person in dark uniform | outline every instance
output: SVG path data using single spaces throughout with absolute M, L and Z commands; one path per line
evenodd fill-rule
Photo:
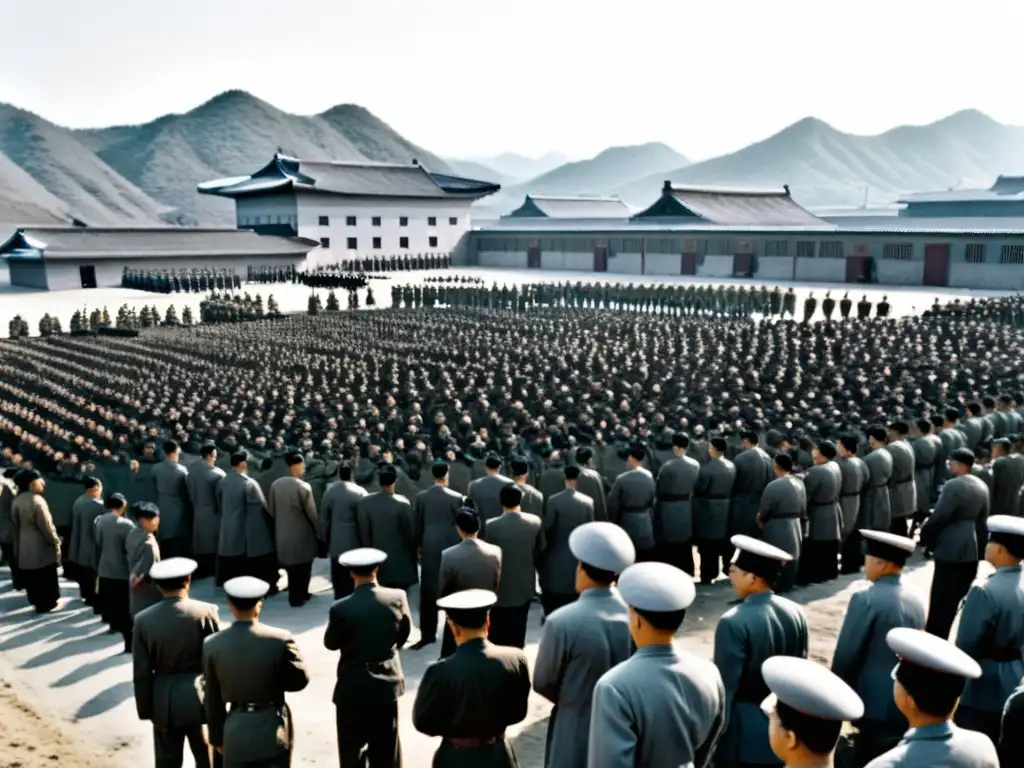
M 594 521 L 594 505 L 592 500 L 577 489 L 581 471 L 580 466 L 570 465 L 563 469 L 565 489 L 548 497 L 542 520 L 545 533 L 546 548 L 544 554 L 540 581 L 543 591 L 541 597 L 545 618 L 559 608 L 577 600 L 578 559 L 571 547 L 572 535 L 581 526 Z
M 99 479 L 90 476 L 83 479 L 84 493 L 72 504 L 72 525 L 67 562 L 64 569 L 66 577 L 71 577 L 79 584 L 80 594 L 86 605 L 94 608 L 95 613 L 99 613 L 96 589 L 98 554 L 95 535 L 95 520 L 106 512 L 102 500 L 103 486 Z
M 607 511 L 609 520 L 622 526 L 630 535 L 636 549 L 638 560 L 648 560 L 654 555 L 656 542 L 654 535 L 653 518 L 656 496 L 656 483 L 650 471 L 642 465 L 647 455 L 646 446 L 635 442 L 628 448 L 627 465 L 628 469 L 615 479 L 607 498 Z
M 380 571 L 380 582 L 385 586 L 407 590 L 418 581 L 412 505 L 407 497 L 396 492 L 399 471 L 393 464 L 383 464 L 378 471 L 378 480 L 381 490 L 363 497 L 357 504 L 357 519 L 360 531 L 360 540 L 364 546 L 380 549 L 389 555 Z
M 657 503 L 655 509 L 655 536 L 658 543 L 658 560 L 678 567 L 690 576 L 694 576 L 695 566 L 693 556 L 694 516 L 695 493 L 701 470 L 699 463 L 685 454 L 689 445 L 689 437 L 681 432 L 672 435 L 672 457 L 662 464 L 657 474 Z
M 817 299 L 814 298 L 812 290 L 805 300 L 803 306 L 803 321 L 805 324 L 810 322 L 810 320 L 817 308 Z
M 872 303 L 868 300 L 866 295 L 864 295 L 857 305 L 857 312 L 858 320 L 867 320 L 870 316 Z
M 826 322 L 830 322 L 836 306 L 836 302 L 834 298 L 831 297 L 831 292 L 827 291 L 822 303 L 822 311 L 825 318 Z
M 190 555 L 192 548 L 193 510 L 186 483 L 188 471 L 180 462 L 180 446 L 175 440 L 166 440 L 162 447 L 165 459 L 152 467 L 152 480 L 156 494 L 155 502 L 160 509 L 162 520 L 159 539 L 162 553 L 167 557 Z
M 126 545 L 128 537 L 135 526 L 125 515 L 128 507 L 126 499 L 120 494 L 113 494 L 106 499 L 105 506 L 108 512 L 96 519 L 95 532 L 99 556 L 97 569 L 99 580 L 98 596 L 101 606 L 101 614 L 112 631 L 120 633 L 124 640 L 124 653 L 131 653 L 132 623 L 130 608 L 130 572 Z M 137 502 L 143 505 L 150 502 Z
M 277 479 L 272 483 L 267 499 L 267 513 L 274 522 L 277 561 L 285 569 L 288 580 L 289 605 L 296 607 L 304 605 L 312 598 L 309 588 L 313 564 L 317 556 L 320 536 L 320 522 L 310 484 L 304 480 L 305 466 L 302 455 L 298 452 L 287 452 L 284 457 L 288 475 Z
M 498 601 L 495 593 L 485 590 L 466 590 L 438 599 L 438 607 L 446 611 L 447 621 L 457 645 L 455 653 L 428 666 L 418 687 L 413 709 L 413 725 L 423 734 L 443 737 L 431 763 L 436 768 L 460 768 L 474 766 L 493 768 L 517 768 L 518 763 L 504 730 L 526 718 L 531 687 L 529 668 L 525 654 L 521 649 L 494 645 L 488 641 L 488 610 Z
M 338 481 L 329 486 L 324 494 L 319 512 L 321 523 L 321 535 L 327 546 L 327 551 L 331 561 L 331 577 L 335 600 L 350 595 L 354 587 L 350 570 L 340 566 L 338 559 L 344 552 L 361 547 L 361 543 L 356 511 L 359 500 L 369 493 L 352 480 L 353 469 L 352 462 L 347 460 L 342 462 L 338 469 Z
M 60 591 L 57 569 L 61 559 L 61 543 L 48 506 L 44 498 L 45 481 L 36 469 L 22 469 L 14 476 L 18 492 L 12 503 L 11 514 L 15 552 L 18 572 L 28 600 L 37 613 L 47 613 L 57 608 L 60 598 Z
M 891 307 L 888 301 L 888 296 L 883 296 L 881 301 L 876 305 L 876 316 L 880 318 L 887 318 L 889 315 Z
M 156 768 L 179 768 L 183 765 L 184 745 L 187 740 L 197 768 L 210 768 L 215 764 L 203 730 L 205 715 L 203 706 L 202 659 L 204 640 L 220 630 L 218 610 L 215 605 L 191 599 L 189 593 L 192 575 L 198 566 L 195 561 L 183 558 L 171 558 L 152 564 L 147 577 L 163 597 L 161 601 L 135 616 L 133 644 L 133 679 L 136 707 L 139 719 L 152 721 Z
M 271 588 L 266 582 L 247 575 L 226 581 L 224 587 L 235 622 L 228 628 L 210 637 L 204 642 L 203 659 L 206 716 L 209 727 L 209 741 L 223 757 L 225 768 L 290 768 L 295 726 L 284 694 L 302 690 L 309 684 L 309 678 L 303 659 L 289 632 L 260 623 L 259 618 L 263 600 Z
M 848 320 L 852 307 L 852 301 L 849 297 L 848 292 L 845 292 L 839 304 L 840 306 L 840 313 L 843 320 Z
M 217 452 L 215 445 L 207 443 L 201 446 L 200 451 L 201 460 L 192 465 L 186 478 L 186 487 L 193 509 L 193 552 L 199 567 L 194 576 L 195 580 L 214 576 L 216 571 L 216 555 L 220 529 L 220 511 L 217 507 L 216 491 L 219 483 L 225 476 L 225 471 L 216 466 Z
M 16 592 L 22 588 L 18 571 L 17 557 L 15 548 L 13 520 L 11 514 L 14 500 L 17 494 L 17 488 L 13 479 L 19 470 L 15 467 L 6 467 L 0 475 L 0 561 L 10 569 L 12 587 Z M 102 512 L 102 504 L 99 511 Z
M 259 575 L 271 584 L 271 595 L 276 594 L 279 571 L 271 519 L 267 513 L 265 496 L 257 481 L 248 475 L 249 454 L 243 450 L 232 454 L 230 459 L 231 469 L 217 485 L 217 504 L 221 517 L 217 561 L 217 580 L 218 586 L 239 575 Z
M 787 291 L 783 298 L 783 316 L 788 314 L 795 319 L 796 303 L 796 296 L 793 288 L 791 286 Z
M 413 508 L 415 544 L 421 554 L 420 623 L 421 638 L 412 648 L 417 650 L 436 641 L 438 612 L 436 605 L 439 583 L 441 557 L 444 550 L 460 541 L 455 521 L 462 504 L 462 497 L 448 487 L 449 465 L 444 462 L 436 462 L 431 468 L 433 486 L 417 494 Z
M 388 558 L 385 552 L 371 548 L 360 548 L 341 554 L 338 564 L 350 570 L 355 587 L 350 595 L 337 601 L 330 609 L 324 641 L 327 650 L 341 651 L 333 700 L 336 707 L 336 723 L 340 766 L 400 767 L 402 763 L 397 701 L 405 691 L 405 682 L 399 652 L 408 640 L 411 628 L 411 618 L 405 591 L 380 586 L 377 582 L 378 568 Z
M 465 506 L 456 514 L 456 522 L 460 543 L 442 551 L 437 593 L 441 597 L 472 589 L 485 589 L 494 593 L 498 589 L 502 566 L 502 552 L 500 548 L 478 538 L 481 522 L 476 510 Z M 440 657 L 445 658 L 455 652 L 456 644 L 450 626 L 445 624 Z
M 700 558 L 700 583 L 711 584 L 728 565 L 731 555 L 729 544 L 729 530 L 733 489 L 736 473 L 735 465 L 725 457 L 727 444 L 723 437 L 713 437 L 710 442 L 710 461 L 700 467 L 694 493 L 697 498 L 697 512 L 694 522 L 694 533 Z
M 777 656 L 767 659 L 761 666 L 761 674 L 765 684 L 771 694 L 762 705 L 762 709 L 769 719 L 769 743 L 774 754 L 789 768 L 817 765 L 824 766 L 831 764 L 845 722 L 859 719 L 864 714 L 864 702 L 848 684 L 818 663 L 805 659 L 787 656 Z

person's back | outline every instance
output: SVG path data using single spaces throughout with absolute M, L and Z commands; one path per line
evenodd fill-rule
M 129 575 L 129 567 L 126 546 L 127 537 L 135 527 L 133 523 L 122 516 L 108 512 L 96 519 L 95 527 L 96 539 L 99 551 L 99 557 L 97 571 L 100 579 L 111 579 L 128 581 Z

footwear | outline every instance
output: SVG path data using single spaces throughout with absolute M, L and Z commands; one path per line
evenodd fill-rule
M 436 638 L 422 638 L 418 642 L 411 646 L 411 650 L 415 651 L 420 650 L 428 646 L 437 643 Z

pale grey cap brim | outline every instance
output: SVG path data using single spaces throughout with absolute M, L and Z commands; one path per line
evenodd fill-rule
M 967 679 L 977 679 L 981 677 L 982 671 L 980 665 L 970 656 L 945 639 L 921 630 L 906 628 L 894 628 L 887 633 L 886 640 L 889 647 L 900 659 L 934 671 Z
M 446 610 L 478 610 L 492 607 L 497 601 L 497 596 L 493 591 L 478 589 L 471 589 L 457 592 L 437 600 L 437 607 Z
M 999 533 L 1017 536 L 1024 536 L 1024 517 L 1020 517 L 1008 515 L 993 515 L 987 519 L 987 526 L 989 531 L 995 533 Z
M 374 548 L 357 548 L 343 553 L 339 556 L 338 561 L 339 565 L 350 568 L 364 568 L 378 565 L 384 562 L 387 558 L 387 553 L 381 550 Z
M 788 562 L 793 560 L 793 556 L 781 549 L 765 541 L 745 535 L 735 535 L 730 538 L 730 543 L 737 549 L 772 560 L 776 560 L 782 562 Z
M 151 566 L 148 574 L 151 579 L 156 580 L 167 580 L 184 578 L 189 576 L 197 570 L 198 566 L 197 562 L 188 558 L 176 557 L 158 561 Z
M 570 533 L 569 540 L 570 551 L 576 559 L 592 567 L 617 574 L 634 564 L 636 557 L 635 546 L 627 533 L 618 525 L 608 522 L 590 522 L 579 526 Z
M 684 610 L 690 606 L 695 599 L 696 591 L 693 579 L 683 571 L 673 566 L 659 562 L 644 562 L 630 566 L 624 570 L 618 580 L 619 591 L 624 601 L 629 605 L 639 610 L 665 613 Z
M 884 531 L 868 530 L 860 530 L 860 533 L 864 538 L 876 541 L 910 553 L 914 552 L 917 547 L 913 539 Z
M 763 678 L 767 687 L 777 699 L 792 708 L 808 716 L 830 721 L 852 721 L 860 719 L 864 713 L 864 704 L 861 698 L 848 684 L 824 666 L 804 658 L 784 656 L 775 656 L 764 661 L 761 668 Z M 762 707 L 775 707 L 767 702 Z
M 228 596 L 240 599 L 258 599 L 263 597 L 270 591 L 270 585 L 266 582 L 251 576 L 243 576 L 228 580 L 224 585 L 224 589 Z

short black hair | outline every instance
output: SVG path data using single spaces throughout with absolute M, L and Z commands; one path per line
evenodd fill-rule
M 681 432 L 676 432 L 672 438 L 672 445 L 678 448 L 687 449 L 690 443 L 690 439 L 688 435 Z
M 592 580 L 599 584 L 610 585 L 615 581 L 617 575 L 613 572 L 598 568 L 581 561 L 580 565 L 585 574 Z
M 924 434 L 930 434 L 933 425 L 930 419 L 925 418 L 917 420 L 916 424 L 919 430 Z
M 343 481 L 350 481 L 353 473 L 353 468 L 351 463 L 347 461 L 344 461 L 339 464 L 338 471 L 339 478 Z
M 243 450 L 232 453 L 230 457 L 230 464 L 233 468 L 239 466 L 249 460 L 249 453 Z
M 808 750 L 816 755 L 829 755 L 836 748 L 843 724 L 843 721 L 827 720 L 806 715 L 781 701 L 777 701 L 775 711 L 783 728 L 795 734 L 797 738 Z
M 186 576 L 164 579 L 152 579 L 154 584 L 161 592 L 176 592 L 182 590 L 191 583 L 191 574 Z
M 164 454 L 168 455 L 176 453 L 180 450 L 180 446 L 176 441 L 172 439 L 168 439 L 163 443 L 162 448 Z
M 567 480 L 573 481 L 578 479 L 581 473 L 581 468 L 577 465 L 567 465 L 564 470 L 564 475 Z
M 944 416 L 945 420 L 951 422 L 955 422 L 959 419 L 960 415 L 958 409 L 951 407 L 944 410 Z
M 647 611 L 633 608 L 639 615 L 656 629 L 663 631 L 677 631 L 681 625 L 685 617 L 686 610 L 666 612 L 659 612 Z
M 200 449 L 200 457 L 205 458 L 217 452 L 216 445 L 211 443 L 207 443 L 202 445 Z
M 724 438 L 716 437 L 712 438 L 710 442 L 712 447 L 717 451 L 724 454 L 727 449 L 727 442 Z
M 290 467 L 303 463 L 304 461 L 302 454 L 296 451 L 289 451 L 284 456 L 285 464 Z
M 464 533 L 469 535 L 478 533 L 480 529 L 480 516 L 472 509 L 463 506 L 456 515 L 455 522 L 458 529 Z
M 83 485 L 84 489 L 88 490 L 99 487 L 102 484 L 99 478 L 92 476 L 88 476 L 83 479 Z
M 445 477 L 449 474 L 449 465 L 444 462 L 435 462 L 431 468 L 431 473 L 434 479 L 441 479 Z
M 114 493 L 107 497 L 104 503 L 105 508 L 109 510 L 120 509 L 127 506 L 127 500 L 121 493 Z
M 967 410 L 974 416 L 980 415 L 982 408 L 980 404 L 976 402 L 972 402 L 967 405 Z
M 886 442 L 887 436 L 885 428 L 879 426 L 875 426 L 868 429 L 867 433 L 868 437 L 879 442 Z
M 757 433 L 751 430 L 745 430 L 741 432 L 741 439 L 749 442 L 753 445 L 757 445 L 759 442 L 759 437 Z
M 818 444 L 817 448 L 820 454 L 829 460 L 836 459 L 837 451 L 835 444 L 826 440 Z
M 995 408 L 996 404 L 995 399 L 990 396 L 985 396 L 982 401 L 982 405 L 986 408 L 991 409 Z
M 230 605 L 241 611 L 249 611 L 255 608 L 264 598 L 241 598 L 228 595 L 227 599 Z

